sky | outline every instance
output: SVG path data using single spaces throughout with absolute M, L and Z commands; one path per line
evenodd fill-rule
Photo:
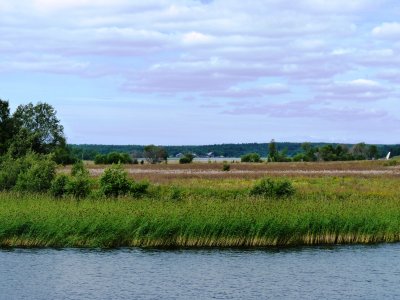
M 56 109 L 69 143 L 188 145 L 226 143 L 269 142 L 272 138 L 279 142 L 320 142 L 392 144 L 400 142 L 400 0 L 249 0 L 148 0 L 144 1 L 124 0 L 19 0 L 0 0 L 0 98 L 9 101 L 13 111 L 20 104 L 47 102 Z

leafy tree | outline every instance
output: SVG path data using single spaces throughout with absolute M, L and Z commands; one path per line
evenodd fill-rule
M 9 102 L 8 101 L 4 101 L 0 99 L 0 155 L 1 155 L 7 152 L 10 143 L 14 132 L 14 124 L 10 114 Z
M 37 153 L 47 154 L 53 152 L 58 148 L 66 148 L 66 142 L 63 131 L 63 127 L 56 116 L 56 112 L 52 106 L 46 103 L 39 103 L 35 105 L 31 103 L 24 105 L 19 105 L 13 115 L 14 124 L 17 132 L 13 140 L 13 152 L 20 156 L 22 151 L 16 151 L 16 149 L 31 150 Z
M 361 160 L 366 159 L 368 154 L 367 153 L 368 150 L 365 143 L 358 143 L 351 148 L 351 152 L 356 160 Z
M 304 153 L 304 155 L 302 159 L 305 161 L 314 161 L 316 160 L 316 156 L 315 153 L 317 152 L 317 148 L 314 148 L 311 144 L 311 143 L 306 142 L 302 144 L 301 147 Z
M 143 154 L 145 158 L 148 162 L 152 164 L 159 163 L 159 162 L 167 160 L 168 156 L 168 154 L 164 148 L 153 145 L 149 145 L 144 147 L 144 150 Z
M 271 161 L 277 161 L 278 153 L 278 152 L 275 140 L 273 139 L 272 139 L 269 144 L 268 147 L 268 160 Z
M 370 159 L 374 159 L 378 158 L 379 153 L 378 148 L 376 145 L 370 145 L 368 148 L 367 152 L 368 154 L 368 158 Z

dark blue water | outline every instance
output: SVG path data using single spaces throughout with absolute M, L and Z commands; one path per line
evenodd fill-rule
M 106 251 L 66 249 L 62 250 L 43 249 L 37 250 L 0 250 L 0 299 L 396 299 L 400 299 L 400 244 L 387 244 L 375 246 L 350 246 L 302 248 L 279 250 L 176 250 L 172 251 L 156 250 L 126 249 Z

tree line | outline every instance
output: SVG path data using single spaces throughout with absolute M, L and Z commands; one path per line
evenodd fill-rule
M 176 157 L 177 154 L 195 154 L 200 157 L 230 157 L 241 157 L 246 154 L 255 153 L 259 156 L 265 158 L 270 157 L 270 161 L 280 161 L 293 160 L 297 161 L 328 160 L 344 160 L 363 159 L 373 158 L 368 153 L 368 149 L 372 146 L 369 152 L 376 149 L 377 154 L 373 152 L 376 159 L 383 157 L 390 151 L 393 156 L 400 155 L 400 145 L 371 145 L 363 143 L 356 144 L 318 143 L 300 143 L 274 142 L 276 151 L 269 149 L 270 143 L 253 143 L 231 144 L 223 144 L 192 146 L 156 146 L 162 149 L 168 158 Z M 112 152 L 127 153 L 134 159 L 145 158 L 145 145 L 95 145 L 83 144 L 81 145 L 70 145 L 71 151 L 75 157 L 81 158 L 85 160 L 94 160 L 97 154 L 107 155 Z

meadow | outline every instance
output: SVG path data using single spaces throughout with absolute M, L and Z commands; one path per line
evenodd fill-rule
M 141 197 L 128 196 L 116 198 L 101 197 L 95 194 L 80 200 L 69 197 L 57 199 L 45 194 L 0 192 L 0 247 L 99 247 L 103 248 L 133 246 L 146 247 L 257 247 L 390 242 L 400 241 L 400 199 L 399 170 L 397 166 L 388 166 L 382 161 L 366 161 L 364 162 L 247 164 L 232 163 L 230 172 L 223 172 L 221 163 L 178 165 L 169 164 L 129 166 L 125 167 L 132 179 L 150 181 L 148 193 Z M 255 196 L 248 192 L 259 179 L 266 177 L 290 180 L 296 191 L 294 195 L 282 198 Z M 88 164 L 89 170 L 94 177 L 99 176 L 105 167 Z M 69 172 L 69 167 L 61 168 L 58 172 Z

